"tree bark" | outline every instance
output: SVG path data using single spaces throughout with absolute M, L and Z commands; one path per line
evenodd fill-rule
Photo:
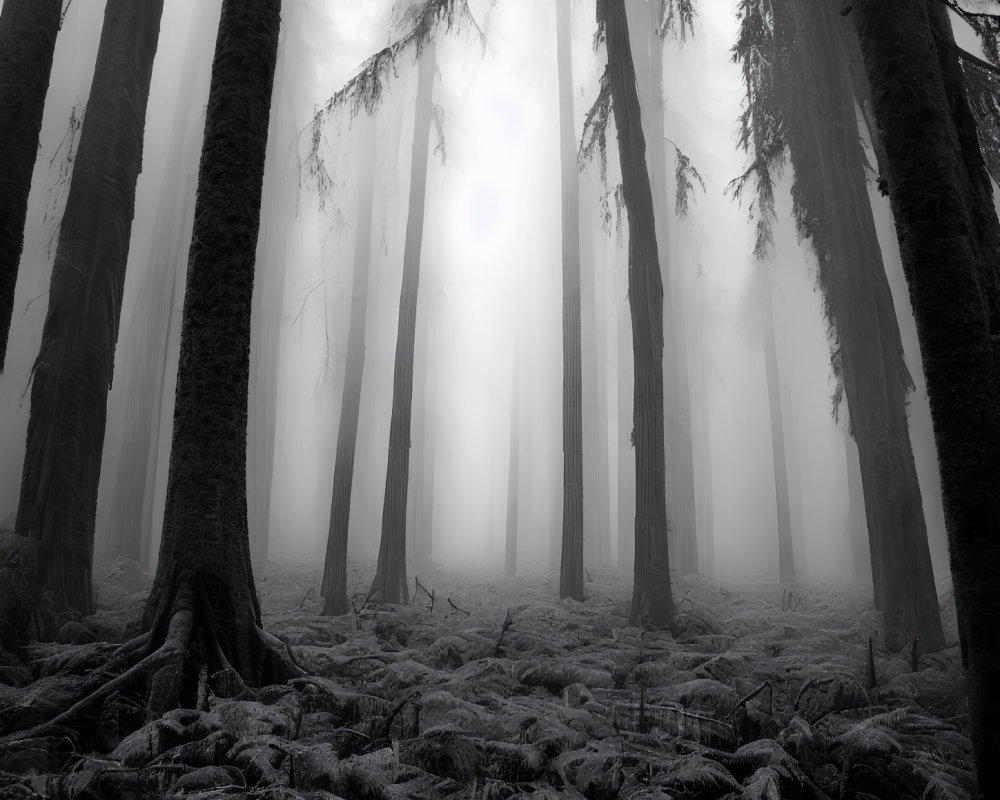
M 629 221 L 629 301 L 631 310 L 634 360 L 634 396 L 633 431 L 636 465 L 636 501 L 634 581 L 630 620 L 635 623 L 647 616 L 654 625 L 671 625 L 674 609 L 670 586 L 666 511 L 663 400 L 663 292 L 659 266 L 651 190 L 645 159 L 645 145 L 623 0 L 597 0 L 598 23 L 605 25 L 609 76 L 623 182 L 623 193 Z
M 365 171 L 360 177 L 357 205 L 358 219 L 355 244 L 350 323 L 334 471 L 327 549 L 321 591 L 325 599 L 323 615 L 345 615 L 351 608 L 347 594 L 347 549 L 358 425 L 365 359 L 365 335 L 370 258 L 370 248 L 376 147 L 375 124 L 373 119 L 366 138 Z
M 56 39 L 61 23 L 62 0 L 5 0 L 0 11 L 0 374 L 3 370 L 13 309 L 15 289 L 23 243 L 23 233 L 46 96 L 49 84 Z
M 435 65 L 433 43 L 427 42 L 419 56 L 408 210 L 393 382 L 393 395 L 380 546 L 375 576 L 369 591 L 370 597 L 378 593 L 383 603 L 408 603 L 408 589 L 406 573 L 406 515 L 409 473 L 409 459 L 413 380 L 414 347 L 424 213 L 434 70 Z
M 137 179 L 142 165 L 143 129 L 163 0 L 108 0 L 92 86 L 59 235 L 40 350 L 32 371 L 31 405 L 16 531 L 28 539 L 38 585 L 49 591 L 54 612 L 93 612 L 91 576 L 98 485 L 110 383 L 119 323 Z
M 562 280 L 563 292 L 562 315 L 563 347 L 563 498 L 560 597 L 583 600 L 583 457 L 581 313 L 579 214 L 579 186 L 573 118 L 573 90 L 569 0 L 556 0 L 562 218 Z
M 214 671 L 232 668 L 244 681 L 255 685 L 284 679 L 280 661 L 264 641 L 260 628 L 260 612 L 251 567 L 247 517 L 246 456 L 250 331 L 253 280 L 271 96 L 278 44 L 280 0 L 224 0 L 214 57 L 183 314 L 183 325 L 165 517 L 158 567 L 143 619 L 154 647 L 172 637 L 178 620 L 189 614 L 192 620 L 184 653 L 198 652 Z M 183 699 L 184 683 L 178 681 L 165 692 L 167 705 Z M 158 674 L 153 687 L 170 681 Z
M 1000 797 L 1000 627 L 1000 586 L 995 573 L 1000 557 L 1000 379 L 998 366 L 1000 230 L 992 200 L 992 191 L 961 82 L 944 8 L 935 2 L 917 3 L 901 0 L 857 0 L 852 12 L 872 90 L 874 110 L 887 158 L 887 184 L 922 353 L 938 453 L 957 611 L 969 682 L 969 717 L 980 792 L 983 797 Z

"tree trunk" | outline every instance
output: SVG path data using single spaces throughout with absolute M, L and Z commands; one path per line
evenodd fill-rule
M 512 578 L 517 572 L 518 503 L 520 442 L 519 407 L 520 403 L 519 392 L 519 374 L 518 349 L 515 345 L 513 364 L 513 376 L 511 400 L 508 463 L 508 478 L 505 523 L 505 573 Z
M 321 591 L 325 599 L 323 615 L 345 615 L 351 608 L 347 594 L 347 548 L 356 445 L 365 356 L 365 335 L 370 257 L 370 247 L 376 148 L 375 123 L 372 119 L 366 140 L 364 157 L 365 171 L 360 177 L 357 205 L 358 209 L 347 355 L 337 442 L 326 558 Z
M 393 394 L 380 545 L 376 573 L 369 591 L 370 596 L 378 593 L 383 603 L 408 603 L 408 588 L 406 574 L 406 515 L 409 473 L 410 430 L 413 386 L 413 363 L 428 157 L 428 148 L 431 119 L 433 81 L 435 65 L 433 43 L 426 43 L 419 57 L 408 211 L 393 382 Z
M 888 163 L 887 184 L 922 352 L 938 455 L 957 611 L 969 681 L 969 718 L 981 796 L 1000 797 L 1000 626 L 1000 584 L 995 577 L 1000 559 L 1000 375 L 998 367 L 1000 230 L 993 205 L 991 186 L 978 145 L 976 130 L 962 87 L 944 8 L 933 2 L 927 4 L 898 0 L 857 0 L 852 12 L 872 90 L 873 105 Z
M 62 0 L 5 0 L 0 11 L 0 374 L 4 368 L 29 195 L 57 36 L 61 22 Z
M 214 57 L 183 314 L 183 326 L 164 527 L 156 576 L 145 610 L 144 623 L 152 632 L 152 644 L 174 641 L 178 658 L 158 672 L 153 682 L 151 708 L 154 712 L 184 699 L 191 686 L 184 658 L 193 650 L 208 663 L 212 672 L 230 669 L 254 685 L 284 679 L 281 662 L 267 646 L 260 630 L 260 612 L 251 569 L 247 516 L 246 461 L 250 328 L 254 267 L 271 96 L 278 41 L 280 0 L 224 0 Z
M 28 540 L 38 585 L 49 591 L 54 611 L 93 612 L 91 577 L 98 484 L 105 426 L 107 397 L 111 381 L 138 175 L 141 169 L 144 122 L 163 0 L 108 0 L 92 86 L 59 235 L 40 350 L 34 365 L 27 442 L 16 528 Z
M 678 264 L 672 263 L 671 208 L 667 191 L 667 143 L 664 125 L 665 98 L 663 80 L 663 42 L 658 33 L 661 11 L 660 2 L 644 2 L 642 20 L 649 59 L 640 73 L 640 106 L 644 94 L 650 98 L 643 110 L 649 142 L 649 166 L 661 275 L 664 291 L 664 419 L 668 464 L 668 490 L 671 525 L 671 563 L 676 574 L 698 573 L 698 542 L 695 513 L 694 476 L 688 370 L 677 276 Z
M 764 341 L 763 346 L 768 396 L 770 432 L 777 518 L 779 581 L 783 584 L 794 583 L 794 566 L 789 487 L 781 396 L 781 386 L 778 367 L 774 317 L 768 264 L 759 262 L 756 267 L 763 272 L 759 279 L 764 283 L 761 292 L 766 304 Z
M 560 573 L 560 597 L 583 600 L 583 462 L 581 312 L 579 218 L 579 186 L 576 152 L 576 138 L 573 128 L 573 90 L 569 0 L 556 0 L 562 217 L 562 274 L 563 296 L 562 310 L 563 344 L 563 452 L 564 458 L 561 568 Z
M 674 610 L 670 586 L 665 489 L 663 394 L 663 292 L 659 266 L 651 190 L 645 159 L 645 145 L 623 0 L 597 0 L 598 22 L 605 25 L 611 95 L 618 136 L 624 198 L 629 220 L 629 299 L 632 322 L 634 363 L 634 399 L 633 430 L 636 465 L 636 501 L 634 581 L 630 620 L 635 623 L 647 616 L 654 625 L 671 625 Z
M 875 229 L 866 183 L 847 57 L 838 34 L 836 9 L 821 3 L 790 4 L 798 47 L 793 50 L 792 82 L 787 91 L 787 135 L 795 179 L 793 192 L 800 230 L 809 234 L 818 257 L 819 282 L 824 294 L 827 317 L 836 336 L 835 363 L 839 365 L 850 414 L 851 430 L 857 443 L 871 548 L 877 607 L 882 610 L 886 647 L 896 652 L 918 635 L 922 651 L 938 650 L 944 643 L 920 491 L 908 429 L 906 394 L 913 386 L 904 362 L 901 339 Z

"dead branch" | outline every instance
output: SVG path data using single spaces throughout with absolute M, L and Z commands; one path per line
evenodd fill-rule
M 451 597 L 449 597 L 448 600 L 449 605 L 457 612 L 464 613 L 467 617 L 471 617 L 471 613 L 459 607 L 452 601 Z

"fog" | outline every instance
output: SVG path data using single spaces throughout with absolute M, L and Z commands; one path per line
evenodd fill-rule
M 503 569 L 513 402 L 518 410 L 518 571 L 526 574 L 554 572 L 562 509 L 562 312 L 558 95 L 554 4 L 541 0 L 469 2 L 485 43 L 469 25 L 439 36 L 421 258 L 410 467 L 411 527 L 429 525 L 433 562 Z M 379 545 L 410 172 L 416 69 L 412 52 L 402 53 L 376 115 L 321 109 L 367 57 L 391 41 L 394 3 L 285 0 L 257 260 L 248 470 L 251 532 L 273 558 L 321 559 L 326 545 L 349 325 L 360 181 L 373 182 L 365 359 L 348 558 L 371 562 Z M 734 135 L 744 91 L 729 52 L 736 35 L 736 2 L 707 0 L 687 41 L 667 40 L 664 51 L 665 133 L 701 174 L 686 217 L 672 215 L 660 258 L 671 263 L 673 303 L 688 363 L 698 536 L 711 536 L 702 569 L 720 576 L 777 577 L 777 523 L 764 338 L 773 307 L 797 574 L 805 578 L 852 578 L 845 413 L 835 421 L 831 399 L 836 387 L 813 252 L 797 238 L 791 210 L 789 165 L 777 187 L 773 253 L 763 262 L 752 255 L 755 219 L 724 188 L 747 167 Z M 150 540 L 140 554 L 147 567 L 155 560 L 163 509 L 184 274 L 219 0 L 172 0 L 166 3 L 154 73 L 106 434 L 96 530 L 98 560 L 111 553 L 115 517 L 129 504 Z M 28 413 L 29 372 L 39 344 L 76 120 L 86 103 L 102 18 L 101 0 L 72 0 L 58 43 L 32 189 L 6 369 L 0 380 L 0 522 L 16 512 Z M 610 225 L 603 229 L 598 198 L 621 181 L 614 130 L 608 132 L 607 188 L 595 163 L 580 171 L 582 257 L 588 261 L 591 307 L 584 310 L 584 410 L 599 432 L 584 443 L 586 468 L 606 477 L 602 502 L 587 494 L 586 537 L 606 535 L 612 566 L 619 549 L 619 506 L 630 501 L 618 482 L 631 402 L 631 362 L 621 370 L 619 337 L 632 346 L 626 288 L 628 227 L 612 196 Z M 936 580 L 949 576 L 935 452 L 919 352 L 886 197 L 869 188 L 914 390 L 909 399 L 909 419 Z M 594 3 L 573 2 L 574 123 L 576 139 L 596 94 L 606 54 L 593 48 Z M 668 147 L 667 197 L 674 193 L 673 148 Z M 589 543 L 585 567 L 608 567 Z M 373 140 L 376 154 L 371 174 L 364 153 Z

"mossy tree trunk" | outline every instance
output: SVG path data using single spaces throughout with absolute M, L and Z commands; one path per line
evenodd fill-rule
M 54 612 L 92 613 L 93 609 L 91 578 L 98 485 L 109 392 L 119 323 L 137 180 L 142 164 L 143 130 L 163 0 L 108 0 L 92 85 L 58 240 L 40 349 L 34 364 L 26 450 L 16 528 L 25 538 L 38 587 L 48 592 Z
M 959 626 L 969 679 L 969 716 L 980 793 L 984 797 L 1000 797 L 1000 625 L 1000 583 L 996 579 L 996 566 L 1000 561 L 1000 371 L 1000 230 L 992 200 L 992 189 L 978 145 L 977 133 L 964 91 L 944 6 L 933 0 L 925 4 L 908 0 L 857 0 L 851 9 L 872 91 L 873 106 L 887 160 L 886 180 L 921 348 L 937 448 Z
M 214 671 L 231 670 L 252 685 L 283 679 L 282 662 L 270 649 L 260 628 L 260 613 L 251 567 L 247 517 L 246 454 L 251 300 L 272 86 L 278 44 L 280 0 L 224 0 L 213 64 L 183 315 L 182 337 L 164 525 L 157 572 L 143 618 L 153 645 L 169 644 L 175 657 L 156 674 L 150 704 L 153 713 L 181 701 L 191 687 L 191 654 L 195 653 Z
M 646 617 L 655 625 L 671 625 L 674 610 L 670 584 L 666 511 L 663 397 L 663 294 L 656 240 L 652 197 L 646 163 L 646 150 L 623 0 L 597 0 L 598 24 L 605 26 L 609 80 L 623 181 L 623 194 L 629 222 L 629 302 L 631 311 L 634 364 L 634 395 L 633 430 L 636 470 L 635 562 L 631 617 L 633 623 Z
M 846 53 L 841 46 L 837 9 L 822 3 L 789 4 L 795 39 L 784 113 L 791 161 L 795 172 L 793 191 L 799 230 L 809 236 L 818 257 L 819 282 L 823 291 L 827 316 L 835 335 L 836 359 L 848 404 L 852 433 L 857 443 L 871 548 L 877 606 L 882 610 L 886 645 L 895 652 L 918 636 L 922 650 L 938 650 L 944 643 L 920 491 L 908 428 L 906 396 L 913 383 L 904 362 L 901 338 L 876 233 L 864 173 L 864 158 L 858 139 L 854 99 Z
M 62 0 L 5 0 L 0 11 L 0 373 L 4 368 L 30 188 L 57 37 L 61 22 Z
M 560 597 L 583 600 L 583 548 L 584 530 L 583 507 L 583 437 L 579 207 L 579 185 L 573 117 L 573 88 L 570 20 L 570 0 L 556 0 L 561 182 L 562 287 L 563 379 L 563 498 Z
M 347 551 L 352 489 L 365 355 L 365 335 L 370 264 L 370 245 L 376 148 L 375 123 L 372 119 L 369 134 L 366 138 L 365 173 L 360 177 L 358 196 L 358 219 L 356 231 L 347 355 L 335 460 L 328 538 L 322 585 L 324 599 L 323 614 L 328 615 L 346 614 L 351 608 L 347 594 Z
M 388 603 L 405 603 L 409 601 L 406 571 L 406 529 L 415 334 L 424 213 L 435 62 L 433 43 L 425 42 L 419 56 L 408 210 L 393 382 L 393 394 L 380 545 L 376 572 L 368 594 Z

